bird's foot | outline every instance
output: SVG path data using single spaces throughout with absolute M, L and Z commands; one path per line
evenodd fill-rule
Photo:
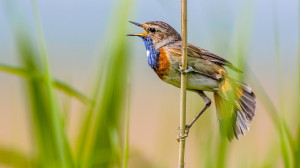
M 179 63 L 179 71 L 182 73 L 186 74 L 190 72 L 194 72 L 194 69 L 191 67 L 189 66 L 188 65 L 186 70 L 183 70 L 182 63 Z
M 187 125 L 186 124 L 185 131 L 184 135 L 180 135 L 180 132 L 179 134 L 176 139 L 177 139 L 178 142 L 182 141 L 180 140 L 185 140 L 188 136 L 190 127 L 191 126 Z M 181 129 L 179 128 L 178 128 L 179 130 Z

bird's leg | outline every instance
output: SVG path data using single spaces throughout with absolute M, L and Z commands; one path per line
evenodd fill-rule
M 189 131 L 189 130 L 195 122 L 201 115 L 211 104 L 211 99 L 210 101 L 209 97 L 206 96 L 203 91 L 196 91 L 202 98 L 204 100 L 205 104 L 205 106 L 197 115 L 190 123 L 191 124 L 186 125 L 186 127 L 185 132 L 187 138 Z
M 203 91 L 196 91 L 202 98 L 204 100 L 205 104 L 205 106 L 197 115 L 187 126 L 186 124 L 185 130 L 185 134 L 184 136 L 180 136 L 180 134 L 177 138 L 178 142 L 179 141 L 186 138 L 187 136 L 188 138 L 189 130 L 195 122 L 201 115 L 211 104 L 211 99 L 210 101 L 209 97 L 206 96 Z

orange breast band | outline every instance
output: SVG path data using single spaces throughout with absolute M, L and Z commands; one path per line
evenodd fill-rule
M 160 50 L 159 59 L 159 65 L 156 71 L 157 75 L 159 76 L 159 78 L 163 79 L 165 75 L 167 75 L 169 71 L 170 66 L 170 62 L 167 56 L 167 54 L 163 48 Z

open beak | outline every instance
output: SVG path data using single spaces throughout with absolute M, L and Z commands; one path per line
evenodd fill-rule
M 131 34 L 127 34 L 127 36 L 132 36 L 145 37 L 149 34 L 147 32 L 145 33 Z M 139 27 L 140 27 L 145 30 L 142 24 L 136 23 L 138 22 L 128 21 L 131 23 Z

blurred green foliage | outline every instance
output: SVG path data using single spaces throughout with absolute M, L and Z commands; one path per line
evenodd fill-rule
M 129 59 L 128 55 L 125 37 L 128 17 L 130 13 L 132 1 L 121 0 L 114 3 L 118 3 L 117 13 L 112 17 L 116 24 L 112 25 L 119 27 L 118 33 L 110 32 L 114 48 L 105 49 L 108 57 L 100 63 L 101 70 L 96 78 L 97 85 L 93 91 L 94 95 L 91 99 L 63 82 L 53 79 L 50 66 L 48 60 L 48 54 L 37 4 L 34 0 L 32 0 L 32 7 L 34 12 L 37 34 L 37 42 L 40 48 L 35 48 L 30 34 L 26 29 L 21 29 L 12 22 L 19 52 L 20 68 L 1 64 L 0 69 L 5 72 L 25 77 L 28 98 L 28 102 L 31 106 L 29 115 L 32 121 L 35 136 L 34 140 L 36 153 L 33 159 L 29 159 L 20 153 L 4 149 L 0 149 L 1 163 L 10 165 L 16 167 L 78 167 L 120 167 L 122 160 L 122 143 L 121 130 L 122 118 L 125 106 L 124 102 L 124 98 L 126 91 L 126 84 L 130 57 Z M 70 145 L 64 125 L 64 117 L 56 95 L 55 89 L 60 90 L 66 94 L 73 96 L 80 100 L 88 106 L 88 110 L 85 114 L 80 136 L 78 138 L 78 150 L 71 149 Z M 6 156 L 2 158 L 2 154 Z M 125 164 L 128 161 L 124 160 Z

